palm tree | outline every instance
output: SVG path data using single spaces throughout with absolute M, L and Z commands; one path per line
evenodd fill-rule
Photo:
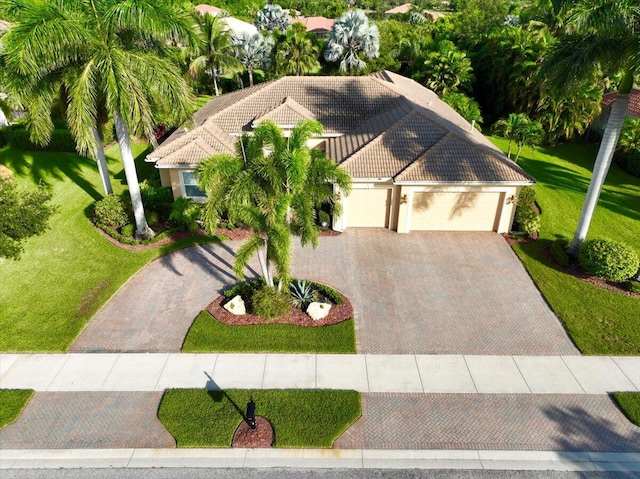
M 265 30 L 271 34 L 276 30 L 284 32 L 288 29 L 292 22 L 292 19 L 289 13 L 283 9 L 280 5 L 267 3 L 262 9 L 258 11 L 254 25 L 260 30 Z
M 9 87 L 21 97 L 29 99 L 32 136 L 47 137 L 52 127 L 48 113 L 59 81 L 68 91 L 67 121 L 80 151 L 85 154 L 95 151 L 99 142 L 98 125 L 100 110 L 103 106 L 113 117 L 136 222 L 136 235 L 143 239 L 154 235 L 146 222 L 129 135 L 152 137 L 155 120 L 159 116 L 175 124 L 191 119 L 192 103 L 189 87 L 168 55 L 168 44 L 177 42 L 191 46 L 197 39 L 190 14 L 173 3 L 154 0 L 135 2 L 119 0 L 60 0 L 56 2 L 27 1 L 10 5 L 15 26 L 3 37 L 6 66 L 10 73 Z
M 235 51 L 235 56 L 247 71 L 249 78 L 250 86 L 254 86 L 254 79 L 253 75 L 256 70 L 268 67 L 271 63 L 271 56 L 272 44 L 270 40 L 259 33 L 254 34 L 244 33 L 239 36 L 233 36 L 232 41 Z
M 240 64 L 236 58 L 231 40 L 231 33 L 219 16 L 204 14 L 198 20 L 202 41 L 196 48 L 189 50 L 185 50 L 185 54 L 190 60 L 188 72 L 194 78 L 199 74 L 205 73 L 213 82 L 214 86 L 215 95 L 219 96 L 218 78 L 223 75 L 225 71 L 234 71 L 239 68 Z
M 557 43 L 553 45 L 542 70 L 543 75 L 547 76 L 558 85 L 570 85 L 581 78 L 591 74 L 598 69 L 609 75 L 623 73 L 617 87 L 617 98 L 611 106 L 611 110 L 595 162 L 592 177 L 574 236 L 568 251 L 575 255 L 584 241 L 622 129 L 628 106 L 630 92 L 633 86 L 635 75 L 640 72 L 640 42 L 638 42 L 638 32 L 640 28 L 640 0 L 621 0 L 614 2 L 603 0 L 578 0 L 569 11 L 565 26 L 565 30 Z
M 540 143 L 544 136 L 544 131 L 541 124 L 535 121 L 527 120 L 515 133 L 515 140 L 517 147 L 517 152 L 513 162 L 517 162 L 524 146 L 532 146 Z
M 379 32 L 376 25 L 370 24 L 366 14 L 360 10 L 350 10 L 334 22 L 331 35 L 327 43 L 327 48 L 324 53 L 325 59 L 330 62 L 340 61 L 340 71 L 348 71 L 351 76 L 354 68 L 360 72 L 367 64 L 362 60 L 361 55 L 368 59 L 379 57 Z
M 494 133 L 508 139 L 508 148 L 507 157 L 511 159 L 512 142 L 517 139 L 521 131 L 525 129 L 528 122 L 530 122 L 529 118 L 524 114 L 518 114 L 512 113 L 505 119 L 498 120 L 493 126 Z
M 305 26 L 301 23 L 294 23 L 280 39 L 276 47 L 275 59 L 277 73 L 285 75 L 294 75 L 299 76 L 319 71 L 321 66 L 318 60 L 319 48 L 314 44 L 313 40 L 307 32 Z
M 333 201 L 333 184 L 346 192 L 350 191 L 350 179 L 347 173 L 335 163 L 327 158 L 321 150 L 310 150 L 306 144 L 309 137 L 322 133 L 322 126 L 316 121 L 303 121 L 296 126 L 287 138 L 273 122 L 265 121 L 255 128 L 253 135 L 241 137 L 236 146 L 236 155 L 221 154 L 208 158 L 200 164 L 197 176 L 200 188 L 206 192 L 208 198 L 204 206 L 203 215 L 205 227 L 210 232 L 214 231 L 220 218 L 226 215 L 231 221 L 243 223 L 253 231 L 253 236 L 239 248 L 234 265 L 234 271 L 239 279 L 243 278 L 246 265 L 251 257 L 257 254 L 264 279 L 269 286 L 274 287 L 274 276 L 271 271 L 271 265 L 275 265 L 279 290 L 288 285 L 291 254 L 290 238 L 292 234 L 299 236 L 303 246 L 310 243 L 315 247 L 318 242 L 318 229 L 315 223 L 316 207 L 326 201 Z

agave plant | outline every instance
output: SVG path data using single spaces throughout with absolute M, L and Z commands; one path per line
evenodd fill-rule
M 296 307 L 305 310 L 309 304 L 317 300 L 317 292 L 312 282 L 304 280 L 293 280 L 290 285 L 291 303 Z

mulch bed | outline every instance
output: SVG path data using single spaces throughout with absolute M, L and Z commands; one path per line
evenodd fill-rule
M 353 317 L 353 308 L 349 300 L 341 294 L 344 301 L 342 305 L 333 305 L 329 313 L 325 318 L 315 321 L 301 310 L 294 308 L 291 314 L 283 317 L 271 320 L 267 320 L 254 314 L 236 315 L 228 311 L 221 305 L 228 300 L 222 294 L 213 301 L 206 308 L 209 313 L 220 322 L 230 325 L 280 324 L 290 324 L 302 326 L 319 327 L 339 323 Z
M 253 232 L 250 230 L 238 228 L 231 229 L 223 228 L 219 228 L 216 230 L 216 234 L 223 235 L 227 237 L 233 241 L 246 239 L 252 236 Z M 337 236 L 343 233 L 332 230 L 319 230 L 319 236 Z
M 560 265 L 556 262 L 551 254 L 551 243 L 549 241 L 541 247 L 541 253 L 551 267 L 559 271 L 572 276 L 580 280 L 604 289 L 631 297 L 640 297 L 640 294 L 629 291 L 623 288 L 620 284 L 608 282 L 604 280 L 591 275 L 582 268 L 579 263 L 575 262 L 566 267 Z M 519 238 L 515 238 L 508 234 L 502 234 L 506 241 L 512 246 L 515 244 L 527 244 L 536 240 L 528 237 Z
M 174 233 L 167 236 L 158 241 L 148 244 L 144 244 L 132 245 L 123 243 L 114 238 L 91 222 L 91 224 L 103 237 L 116 246 L 126 250 L 134 251 L 154 249 L 166 245 L 184 238 L 195 236 L 207 236 L 205 232 L 201 230 L 197 232 L 193 233 L 187 231 Z
M 274 440 L 274 433 L 273 428 L 267 419 L 261 416 L 255 416 L 256 428 L 252 429 L 244 419 L 235 431 L 232 441 L 232 447 L 237 448 L 269 448 L 273 446 Z

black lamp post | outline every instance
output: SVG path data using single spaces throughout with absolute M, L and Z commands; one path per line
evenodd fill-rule
M 256 427 L 255 412 L 256 405 L 254 401 L 252 396 L 251 395 L 250 400 L 247 404 L 246 413 L 246 417 L 245 419 L 251 429 L 255 429 Z

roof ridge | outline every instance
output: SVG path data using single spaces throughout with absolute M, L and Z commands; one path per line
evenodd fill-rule
M 409 117 L 416 111 L 412 109 L 408 113 L 402 116 L 397 120 L 388 128 L 379 134 L 375 136 L 369 141 L 364 143 L 356 150 L 346 159 L 342 161 L 341 165 L 346 165 L 357 156 L 365 148 L 379 143 L 383 141 L 383 137 L 389 132 L 398 128 L 399 124 L 403 123 L 408 120 Z M 399 107 L 387 111 L 380 114 L 381 115 L 387 114 L 392 111 L 395 111 L 401 108 L 402 105 L 397 106 Z
M 434 153 L 433 152 L 438 149 L 440 144 L 444 142 L 448 137 L 453 136 L 452 132 L 449 131 L 442 137 L 433 145 L 429 148 L 421 155 L 417 157 L 414 161 L 409 164 L 395 175 L 393 178 L 394 180 L 398 179 L 401 175 L 407 174 L 418 166 L 422 161 L 426 161 L 427 157 Z

